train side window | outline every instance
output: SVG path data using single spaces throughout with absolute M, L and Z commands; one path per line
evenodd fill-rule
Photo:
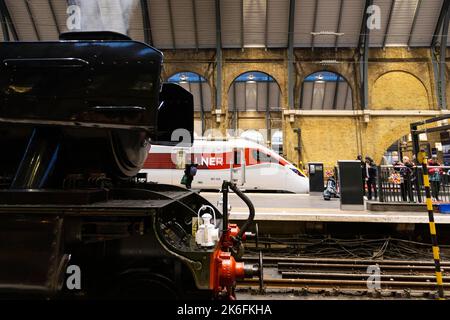
M 179 169 L 184 169 L 186 164 L 186 152 L 183 150 L 177 150 L 176 153 L 176 168 Z
M 241 151 L 239 150 L 234 150 L 233 155 L 234 159 L 233 160 L 233 164 L 241 164 Z

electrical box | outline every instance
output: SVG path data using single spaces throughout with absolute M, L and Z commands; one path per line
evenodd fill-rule
M 340 192 L 341 210 L 364 210 L 364 199 L 362 177 L 361 162 L 357 160 L 349 160 L 345 161 L 338 161 L 338 171 Z
M 323 163 L 308 163 L 309 181 L 309 190 L 310 195 L 322 195 L 324 190 L 324 168 Z

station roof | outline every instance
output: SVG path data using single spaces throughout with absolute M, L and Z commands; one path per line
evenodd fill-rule
M 253 47 L 288 48 L 290 7 L 290 0 L 127 0 L 131 5 L 128 34 L 135 40 L 146 41 L 160 49 L 216 48 L 218 38 L 222 48 L 249 48 Z M 360 39 L 366 0 L 296 0 L 293 18 L 293 47 L 357 47 Z M 380 28 L 371 30 L 369 39 L 371 47 L 399 46 L 404 47 L 430 47 L 434 34 L 439 33 L 436 27 L 443 11 L 445 0 L 372 0 L 373 4 L 380 8 Z M 19 40 L 57 40 L 59 33 L 67 31 L 67 6 L 84 0 L 0 0 L 0 9 L 3 13 L 8 12 Z M 120 5 L 113 6 L 109 4 L 128 2 L 117 0 L 108 0 L 109 14 L 121 16 Z M 97 24 L 90 29 L 112 29 Z M 3 39 L 4 28 L 0 28 L 0 35 Z M 100 4 L 106 0 L 97 0 Z M 11 40 L 14 35 L 11 29 Z M 221 23 L 216 23 L 219 18 Z

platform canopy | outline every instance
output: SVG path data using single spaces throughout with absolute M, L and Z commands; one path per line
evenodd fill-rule
M 120 16 L 127 27 L 126 32 L 135 40 L 146 41 L 160 49 L 193 49 L 216 48 L 218 39 L 222 48 L 286 48 L 289 44 L 289 16 L 293 17 L 293 47 L 348 47 L 353 48 L 358 46 L 363 23 L 364 12 L 368 5 L 376 5 L 379 23 L 378 28 L 370 30 L 370 47 L 406 46 L 411 47 L 430 47 L 434 36 L 439 33 L 437 29 L 438 21 L 442 18 L 446 0 L 249 0 L 0 0 L 1 21 L 0 37 L 5 40 L 4 34 L 8 28 L 10 40 L 56 40 L 59 33 L 67 31 L 68 6 L 81 4 L 86 1 L 96 6 L 81 13 L 84 20 L 94 22 L 82 28 L 87 30 L 110 29 L 117 29 L 117 22 Z M 290 15 L 290 8 L 294 8 L 294 14 Z M 124 11 L 130 12 L 127 16 L 122 16 Z

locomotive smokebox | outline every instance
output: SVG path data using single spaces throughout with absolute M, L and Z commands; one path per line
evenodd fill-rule
M 168 119 L 163 124 L 165 135 L 158 131 L 158 110 L 175 115 L 173 108 L 182 108 L 184 112 L 193 113 L 192 96 L 187 91 L 179 101 L 183 106 L 173 104 L 173 94 L 169 104 L 160 101 L 161 84 L 160 79 L 163 57 L 161 52 L 143 43 L 134 41 L 123 35 L 111 32 L 64 33 L 58 42 L 8 42 L 0 44 L 0 145 L 5 152 L 2 160 L 4 164 L 0 170 L 0 176 L 14 189 L 61 188 L 68 176 L 81 175 L 103 174 L 112 179 L 126 179 L 137 174 L 146 158 L 152 141 L 168 137 L 167 130 L 171 129 Z M 181 117 L 185 122 L 176 125 L 192 133 L 192 117 Z

